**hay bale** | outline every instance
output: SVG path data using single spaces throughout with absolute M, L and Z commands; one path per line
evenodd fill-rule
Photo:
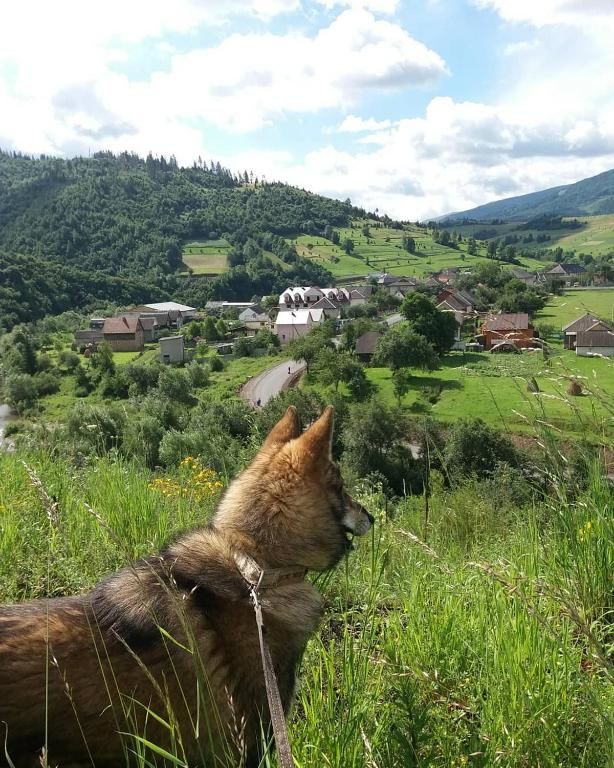
M 567 394 L 571 396 L 578 396 L 582 395 L 583 390 L 581 385 L 576 379 L 572 379 L 569 384 L 567 388 Z
M 539 393 L 540 391 L 539 386 L 535 378 L 536 377 L 532 377 L 528 379 L 527 384 L 527 391 L 531 393 Z

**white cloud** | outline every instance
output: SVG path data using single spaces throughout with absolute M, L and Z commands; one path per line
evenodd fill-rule
M 336 131 L 343 133 L 355 133 L 368 132 L 382 130 L 389 128 L 392 124 L 390 120 L 379 120 L 372 118 L 364 119 L 360 117 L 352 115 L 348 115 L 338 127 Z
M 515 23 L 527 23 L 538 27 L 556 24 L 567 24 L 577 26 L 585 26 L 596 22 L 614 21 L 614 10 L 611 0 L 472 0 L 473 4 L 480 8 L 489 8 L 499 13 L 504 20 Z
M 525 55 L 530 52 L 536 50 L 540 45 L 540 41 L 536 39 L 525 40 L 507 44 L 504 49 L 504 54 L 508 56 Z
M 399 5 L 399 0 L 317 0 L 315 1 L 329 10 L 338 7 L 346 7 L 354 9 L 365 9 L 375 13 L 381 13 L 391 15 L 395 13 Z
M 204 151 L 201 129 L 207 122 L 238 132 L 251 131 L 289 114 L 311 113 L 356 103 L 368 92 L 431 85 L 447 70 L 439 55 L 411 37 L 399 24 L 377 19 L 365 9 L 345 10 L 327 26 L 310 36 L 303 33 L 229 34 L 216 46 L 177 53 L 167 47 L 168 69 L 155 72 L 146 80 L 132 80 L 117 70 L 126 56 L 125 40 L 144 39 L 166 29 L 187 31 L 222 5 L 212 0 L 178 0 L 170 12 L 168 3 L 134 1 L 124 14 L 119 12 L 119 0 L 108 0 L 113 7 L 102 15 L 100 25 L 83 23 L 77 12 L 81 6 L 71 0 L 61 0 L 57 17 L 47 3 L 40 27 L 48 26 L 44 35 L 37 31 L 28 43 L 17 34 L 8 46 L 7 24 L 0 27 L 0 49 L 3 57 L 14 65 L 15 74 L 10 91 L 0 93 L 0 110 L 11 119 L 4 119 L 1 131 L 5 146 L 15 137 L 25 152 L 81 153 L 98 147 L 173 153 L 188 161 Z M 227 13 L 241 9 L 260 14 L 278 12 L 294 7 L 298 0 L 232 0 L 224 4 Z M 74 15 L 72 28 L 61 15 L 72 9 Z M 158 51 L 163 40 L 154 44 Z
M 276 168 L 278 175 L 311 189 L 341 198 L 351 197 L 354 202 L 371 209 L 378 208 L 400 218 L 422 219 L 456 210 L 462 210 L 495 199 L 571 182 L 614 166 L 614 109 L 584 119 L 570 118 L 560 123 L 550 121 L 547 115 L 521 115 L 517 110 L 439 97 L 432 100 L 422 118 L 401 120 L 388 129 L 375 132 L 366 138 L 375 146 L 354 151 L 344 151 L 328 146 L 310 153 L 302 164 Z

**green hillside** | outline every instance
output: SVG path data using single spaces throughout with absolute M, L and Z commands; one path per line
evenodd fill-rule
M 464 211 L 450 214 L 444 217 L 445 220 L 454 221 L 465 219 L 484 221 L 499 219 L 510 221 L 524 221 L 544 215 L 577 216 L 608 214 L 614 213 L 614 170 L 610 170 L 595 176 L 582 180 L 573 184 L 556 187 L 537 192 L 496 201 Z

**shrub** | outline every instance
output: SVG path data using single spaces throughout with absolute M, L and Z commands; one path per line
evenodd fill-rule
M 468 476 L 475 474 L 481 477 L 492 473 L 499 463 L 506 463 L 510 466 L 517 468 L 520 464 L 520 460 L 515 448 L 509 439 L 501 433 L 485 424 L 481 419 L 469 420 L 463 419 L 455 424 L 450 430 L 445 449 L 445 461 L 448 471 L 452 474 L 458 474 Z

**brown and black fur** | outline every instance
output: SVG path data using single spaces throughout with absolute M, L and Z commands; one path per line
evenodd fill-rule
M 295 408 L 290 408 L 271 432 L 252 464 L 231 484 L 209 525 L 181 536 L 163 552 L 112 575 L 86 595 L 0 607 L 0 737 L 16 767 L 37 765 L 47 735 L 49 766 L 117 766 L 131 762 L 132 751 L 143 750 L 140 738 L 184 756 L 189 765 L 257 767 L 261 756 L 261 733 L 269 734 L 270 726 L 255 620 L 248 587 L 237 568 L 234 553 L 246 553 L 265 569 L 293 567 L 324 571 L 337 563 L 348 549 L 348 531 L 360 535 L 369 529 L 373 518 L 345 493 L 338 469 L 330 458 L 332 411 L 331 407 L 301 436 Z M 320 622 L 320 597 L 309 581 L 296 581 L 265 590 L 262 601 L 266 631 L 285 709 L 291 706 L 296 670 L 308 639 Z M 6 759 L 0 746 L 0 766 Z

